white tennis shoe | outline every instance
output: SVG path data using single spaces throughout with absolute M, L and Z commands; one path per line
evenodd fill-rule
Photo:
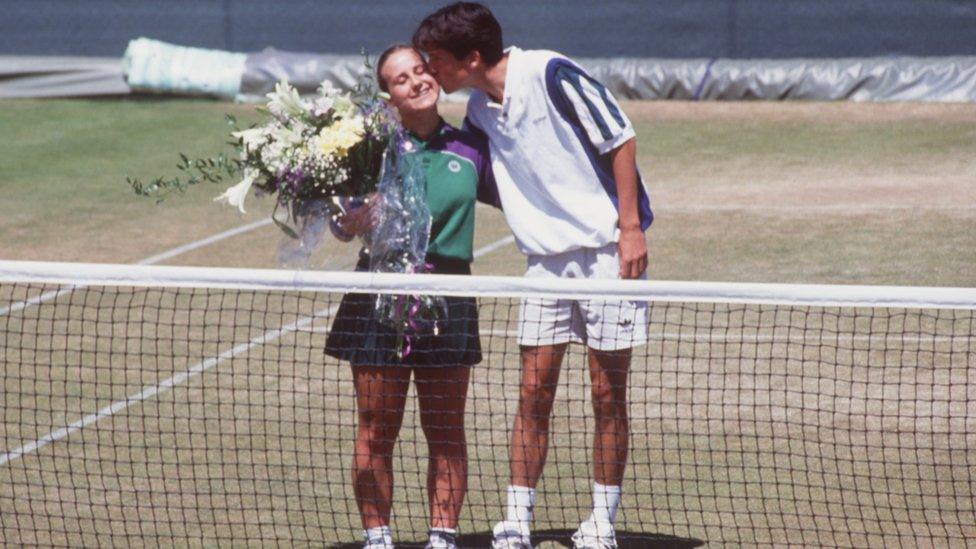
M 429 539 L 424 549 L 457 549 L 456 539 L 456 535 L 451 533 L 438 530 L 431 530 L 429 533 Z
M 522 527 L 518 522 L 503 521 L 496 524 L 493 529 L 493 534 L 492 549 L 533 549 L 530 540 L 530 534 L 527 528 Z
M 614 526 L 610 522 L 586 520 L 580 524 L 579 528 L 572 536 L 573 547 L 577 549 L 617 549 L 618 545 L 616 540 Z
M 395 549 L 394 546 L 391 535 L 387 534 L 374 535 L 373 537 L 368 537 L 367 533 L 364 530 L 364 542 L 363 549 Z

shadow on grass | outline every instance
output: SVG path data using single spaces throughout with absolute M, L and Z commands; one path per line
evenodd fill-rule
M 688 549 L 704 545 L 704 541 L 691 538 L 684 538 L 662 534 L 625 531 L 617 530 L 618 548 L 623 549 Z M 554 529 L 536 531 L 532 532 L 532 542 L 534 546 L 544 543 L 553 543 L 566 547 L 572 547 L 571 537 L 575 530 Z M 468 548 L 485 548 L 491 546 L 492 536 L 491 532 L 477 532 L 458 536 L 457 541 L 459 547 Z M 402 541 L 395 544 L 397 548 L 408 549 L 422 549 L 426 541 Z M 337 544 L 330 547 L 338 549 L 358 549 L 363 546 L 360 542 Z

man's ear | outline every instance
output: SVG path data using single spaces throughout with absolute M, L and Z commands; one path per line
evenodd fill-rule
M 478 69 L 484 69 L 484 64 L 482 58 L 478 50 L 473 50 L 467 54 L 464 59 L 464 63 L 469 71 L 474 71 Z

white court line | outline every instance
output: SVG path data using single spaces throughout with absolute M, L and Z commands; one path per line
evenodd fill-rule
M 137 262 L 138 265 L 151 265 L 170 258 L 246 232 L 271 224 L 272 220 L 269 218 L 261 220 L 240 226 L 172 249 Z
M 269 331 L 258 337 L 222 352 L 217 356 L 203 360 L 190 368 L 159 383 L 145 388 L 139 392 L 129 396 L 50 433 L 32 442 L 0 455 L 0 466 L 37 450 L 51 443 L 66 437 L 75 432 L 104 418 L 114 415 L 130 406 L 158 395 L 189 379 L 205 372 L 220 363 L 259 345 L 275 340 L 287 333 L 299 330 L 313 321 L 318 316 L 331 316 L 339 306 L 335 305 L 278 329 Z
M 68 286 L 58 290 L 48 291 L 36 297 L 7 306 L 0 309 L 0 316 L 20 311 L 34 305 L 55 299 L 63 295 L 71 293 L 82 286 Z
M 510 235 L 477 249 L 473 252 L 473 256 L 476 258 L 483 256 L 509 244 L 514 243 L 514 236 Z
M 224 361 L 229 359 L 254 347 L 275 340 L 288 333 L 298 331 L 311 324 L 315 318 L 334 314 L 338 307 L 336 305 L 318 312 L 311 316 L 300 319 L 284 327 L 269 331 L 261 336 L 222 352 L 216 357 L 205 359 L 186 370 L 167 379 L 160 383 L 144 388 L 139 392 L 129 396 L 50 433 L 34 441 L 17 448 L 0 456 L 0 466 L 42 448 L 106 417 L 110 417 L 132 405 L 153 397 L 191 378 L 203 373 Z M 500 247 L 509 241 L 512 237 L 506 237 L 473 252 L 476 258 Z
M 175 256 L 200 248 L 227 238 L 253 230 L 272 223 L 271 219 L 265 219 L 244 225 L 171 249 L 136 262 L 137 265 L 152 265 Z M 43 303 L 73 292 L 84 286 L 68 286 L 63 288 L 46 292 L 33 298 L 0 308 L 0 316 L 23 310 L 31 306 Z
M 788 212 L 851 213 L 867 213 L 875 211 L 976 211 L 976 204 L 963 203 L 957 204 L 929 204 L 925 205 L 913 204 L 798 204 L 794 205 L 772 204 L 768 205 L 756 204 L 683 204 L 673 205 L 659 200 L 652 205 L 655 213 L 662 212 L 689 213 L 750 211 Z M 477 203 L 477 209 L 496 209 L 486 204 Z
M 803 342 L 816 342 L 826 345 L 851 341 L 882 341 L 894 343 L 905 342 L 917 343 L 928 342 L 945 342 L 969 340 L 974 338 L 966 335 L 954 336 L 903 336 L 891 334 L 857 335 L 835 335 L 825 336 L 807 335 L 773 336 L 751 334 L 733 333 L 721 335 L 705 335 L 690 333 L 649 333 L 649 339 L 663 341 L 726 343 L 778 343 Z
M 734 212 L 738 211 L 753 212 L 805 212 L 828 213 L 868 213 L 876 211 L 915 211 L 919 212 L 932 211 L 976 211 L 976 205 L 970 204 L 920 205 L 911 205 L 893 204 L 889 205 L 855 204 L 796 205 L 754 205 L 750 204 L 734 205 L 723 204 L 678 205 L 672 206 L 665 204 L 658 204 L 655 208 L 655 212 L 693 213 L 710 212 Z

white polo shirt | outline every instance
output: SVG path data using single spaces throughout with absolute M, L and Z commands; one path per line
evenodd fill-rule
M 513 47 L 507 50 L 508 60 L 503 102 L 498 104 L 482 91 L 474 89 L 469 100 L 465 124 L 470 130 L 485 134 L 489 142 L 493 172 L 503 210 L 521 251 L 528 255 L 552 255 L 580 248 L 598 248 L 619 240 L 616 186 L 608 153 L 636 135 L 632 125 L 610 93 L 577 65 L 558 53 L 541 50 L 523 50 Z M 639 175 L 638 204 L 642 230 L 646 230 L 652 219 L 647 193 Z

